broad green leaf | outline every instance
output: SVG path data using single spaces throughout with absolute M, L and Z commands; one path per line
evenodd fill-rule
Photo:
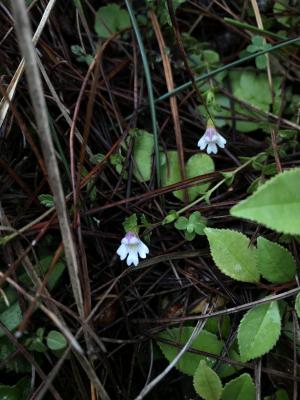
M 256 265 L 256 249 L 250 245 L 250 240 L 244 235 L 236 231 L 224 229 L 218 229 L 206 228 L 204 231 L 208 238 L 212 257 L 216 265 L 223 273 L 232 278 L 244 282 L 259 282 L 259 274 Z
M 153 156 L 154 148 L 154 136 L 145 130 L 135 129 L 130 131 L 134 131 L 134 140 L 133 153 L 132 153 L 134 161 L 133 166 L 133 174 L 136 179 L 140 182 L 144 182 L 149 181 L 151 177 Z
M 212 172 L 215 170 L 214 162 L 212 158 L 206 154 L 195 154 L 189 158 L 186 164 L 185 169 L 186 179 L 194 178 L 194 177 Z M 211 183 L 203 183 L 198 185 L 191 187 L 187 190 L 188 192 L 189 200 L 192 201 L 196 199 L 200 195 L 205 193 L 209 187 Z M 184 199 L 184 193 L 182 190 L 174 192 L 174 195 L 178 198 L 183 201 Z
M 120 8 L 119 4 L 111 3 L 106 6 L 99 8 L 96 14 L 95 25 L 95 30 L 99 37 L 104 38 L 109 38 L 114 34 L 118 32 L 131 26 L 130 22 L 130 18 L 128 12 L 124 9 Z
M 283 389 L 280 389 L 276 391 L 274 395 L 270 396 L 264 397 L 264 400 L 289 400 L 289 397 L 287 391 Z
M 167 186 L 176 183 L 180 182 L 181 180 L 179 165 L 178 155 L 176 151 L 167 151 L 166 153 L 162 153 L 160 154 L 161 158 L 161 174 L 162 186 Z
M 271 179 L 259 187 L 255 193 L 232 208 L 230 212 L 233 216 L 247 219 L 266 226 L 279 232 L 290 234 L 299 235 L 300 233 L 300 168 L 281 173 Z
M 181 328 L 174 328 L 163 331 L 158 336 L 158 344 L 165 357 L 170 362 L 174 359 L 180 350 L 180 349 L 189 339 L 194 329 L 195 328 L 186 326 Z M 192 349 L 199 350 L 219 355 L 223 347 L 223 341 L 218 340 L 217 336 L 205 330 L 202 330 L 193 343 L 191 347 Z M 187 375 L 193 376 L 201 360 L 206 360 L 209 366 L 213 365 L 214 361 L 213 359 L 187 351 L 181 358 L 176 365 L 176 368 Z M 174 342 L 174 345 L 161 342 L 159 338 L 168 340 Z M 176 344 L 180 346 L 180 348 L 176 347 Z
M 296 297 L 295 304 L 295 308 L 298 318 L 300 318 L 300 293 L 298 293 Z
M 167 186 L 181 181 L 181 176 L 180 172 L 178 155 L 176 151 L 169 151 L 164 154 L 161 154 L 161 165 L 162 185 Z M 202 175 L 208 173 L 215 171 L 214 163 L 211 157 L 205 154 L 194 154 L 187 162 L 185 168 L 185 174 L 187 179 Z M 204 183 L 191 187 L 187 191 L 189 196 L 189 200 L 192 201 L 200 195 L 206 192 L 210 184 L 208 183 Z M 173 195 L 182 201 L 184 200 L 184 190 L 178 190 L 173 192 Z
M 27 377 L 23 377 L 17 384 L 13 386 L 4 385 L 0 384 L 0 399 L 3 400 L 26 400 L 28 397 L 30 390 L 30 379 Z
M 270 282 L 275 283 L 282 283 L 287 282 L 293 279 L 295 275 L 296 271 L 296 264 L 293 256 L 287 249 L 280 245 L 276 243 L 270 241 L 260 236 L 257 240 L 257 267 L 262 276 Z
M 256 389 L 251 377 L 248 373 L 245 373 L 227 383 L 224 387 L 222 395 L 221 400 L 256 400 Z
M 11 331 L 18 327 L 22 319 L 22 313 L 19 305 L 17 301 L 0 314 L 0 319 L 1 323 L 5 325 L 7 329 Z M 4 333 L 0 328 L 0 336 L 1 338 L 4 334 Z
M 247 361 L 261 356 L 269 352 L 275 345 L 279 338 L 281 329 L 281 319 L 278 304 L 275 300 L 269 303 L 257 306 L 247 312 L 241 321 L 238 330 L 238 340 L 241 358 L 242 361 Z
M 52 330 L 48 333 L 46 341 L 47 341 L 47 346 L 52 350 L 61 350 L 67 347 L 67 341 L 64 335 L 63 336 L 60 332 Z
M 196 391 L 199 396 L 206 400 L 219 400 L 221 396 L 222 392 L 222 383 L 218 375 L 208 366 L 203 359 L 199 364 L 199 365 L 194 375 L 193 380 L 193 384 Z

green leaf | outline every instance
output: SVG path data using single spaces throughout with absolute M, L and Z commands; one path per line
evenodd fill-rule
M 279 232 L 290 234 L 299 235 L 300 233 L 300 168 L 283 172 L 272 178 L 264 184 L 260 186 L 256 192 L 252 195 L 238 204 L 231 208 L 230 212 L 233 216 L 247 219 L 266 226 Z
M 207 320 L 205 324 L 205 330 L 215 334 L 220 334 L 220 337 L 223 339 L 228 337 L 230 330 L 230 318 L 228 315 L 224 315 L 220 317 L 212 317 Z
M 175 225 L 176 229 L 181 230 L 185 230 L 187 228 L 188 220 L 186 217 L 179 217 L 177 221 L 176 220 Z
M 220 363 L 220 364 L 217 371 L 220 377 L 223 378 L 228 377 L 232 375 L 236 374 L 236 372 L 243 368 L 240 366 L 232 364 L 228 364 L 224 362 L 225 363 Z M 232 347 L 229 351 L 228 357 L 232 360 L 237 361 L 241 361 L 240 356 Z
M 256 249 L 250 244 L 250 240 L 244 235 L 238 232 L 230 230 L 206 228 L 204 231 L 208 238 L 212 257 L 216 265 L 225 275 L 242 282 L 259 282 L 259 274 L 256 265 Z
M 248 373 L 245 373 L 227 383 L 224 387 L 222 395 L 221 400 L 256 400 L 256 389 L 251 377 Z
M 130 216 L 124 219 L 123 226 L 126 233 L 129 232 L 133 232 L 137 234 L 138 234 L 138 226 L 137 217 L 135 213 Z
M 67 341 L 64 335 L 57 331 L 53 330 L 49 332 L 46 339 L 47 342 L 47 346 L 52 350 L 61 350 L 67 347 Z
M 296 271 L 296 264 L 293 256 L 287 249 L 280 245 L 276 243 L 270 241 L 262 237 L 257 238 L 257 267 L 262 276 L 270 282 L 275 283 L 282 283 L 287 282 L 294 279 Z
M 4 385 L 0 384 L 0 399 L 3 400 L 25 400 L 27 399 L 30 392 L 30 379 L 27 377 L 23 377 L 17 384 L 13 386 Z
M 50 194 L 42 194 L 38 196 L 38 198 L 41 204 L 48 208 L 50 208 L 54 206 L 54 199 L 52 195 Z
M 18 354 L 13 357 L 9 358 L 11 355 L 17 351 L 17 349 L 14 345 L 5 335 L 0 338 L 0 360 L 2 363 L 5 359 L 5 363 L 3 365 L 6 371 L 10 372 L 12 371 L 18 373 L 26 373 L 31 372 L 31 366 L 27 360 L 22 356 Z
M 66 268 L 66 264 L 62 261 L 58 261 L 55 265 L 52 272 L 50 274 L 48 278 L 47 285 L 50 291 L 54 288 L 60 279 L 63 273 Z M 47 256 L 40 259 L 38 268 L 42 268 L 40 272 L 45 275 L 50 266 L 51 262 L 53 258 L 52 256 Z
M 35 351 L 41 353 L 43 353 L 47 351 L 47 348 L 39 337 L 33 337 L 35 338 L 30 338 L 30 339 L 27 344 L 28 349 L 31 351 Z
M 171 223 L 177 220 L 178 218 L 178 214 L 175 210 L 171 210 L 164 219 L 163 221 L 163 225 Z
M 206 400 L 219 400 L 221 396 L 222 392 L 222 384 L 220 379 L 218 375 L 208 366 L 206 364 L 204 360 L 200 361 L 200 362 L 198 367 L 193 378 L 193 384 L 196 391 L 199 396 Z
M 134 140 L 133 153 L 132 153 L 134 161 L 133 166 L 133 174 L 136 179 L 140 182 L 145 182 L 150 180 L 152 171 L 152 164 L 154 148 L 154 139 L 153 135 L 146 131 L 138 129 L 133 129 L 135 130 L 130 130 L 130 134 L 134 133 Z
M 111 3 L 106 6 L 99 8 L 96 14 L 95 23 L 95 30 L 99 37 L 104 38 L 109 38 L 114 34 L 118 32 L 131 26 L 130 22 L 130 18 L 128 13 L 125 9 L 121 9 L 119 5 L 114 3 Z
M 295 308 L 298 318 L 300 318 L 300 293 L 298 293 L 296 297 L 295 304 Z
M 160 154 L 161 158 L 161 174 L 162 186 L 167 186 L 181 181 L 178 156 L 177 151 L 167 151 L 166 153 L 162 153 Z
M 180 172 L 178 155 L 176 151 L 169 151 L 164 154 L 161 154 L 161 165 L 162 181 L 162 185 L 165 186 L 171 185 L 175 183 L 181 182 L 181 177 Z M 205 154 L 200 153 L 192 156 L 187 162 L 185 168 L 185 174 L 187 179 L 193 178 L 200 175 L 212 172 L 215 170 L 213 159 L 209 156 Z M 211 183 L 204 183 L 191 187 L 187 190 L 189 197 L 190 201 L 192 201 L 200 195 L 206 192 L 210 184 Z M 178 190 L 173 192 L 173 195 L 182 201 L 184 200 L 184 190 Z
M 192 334 L 194 328 L 185 326 L 181 328 L 174 328 L 163 331 L 158 336 L 158 344 L 165 357 L 170 363 L 175 358 L 181 348 L 188 340 Z M 207 352 L 218 355 L 221 353 L 223 346 L 223 342 L 218 340 L 217 336 L 205 330 L 202 330 L 193 343 L 191 347 L 193 349 Z M 176 368 L 187 375 L 193 376 L 201 360 L 206 360 L 210 367 L 214 364 L 215 360 L 208 358 L 208 357 L 192 353 L 187 350 L 176 365 Z M 174 342 L 175 345 L 163 343 L 164 342 L 159 341 L 159 338 L 168 340 Z M 180 348 L 176 347 L 176 343 Z
M 200 153 L 202 154 L 196 154 L 190 157 L 186 164 L 185 169 L 186 179 L 194 178 L 194 177 L 212 172 L 215 170 L 214 162 L 212 158 L 206 154 Z M 187 190 L 190 202 L 191 201 L 195 200 L 199 195 L 204 194 L 208 189 L 211 183 L 203 183 L 198 185 L 191 187 Z M 184 201 L 184 191 L 180 190 L 173 193 L 174 195 L 182 201 Z
M 207 224 L 207 222 L 205 218 L 203 217 L 199 211 L 196 211 L 192 213 L 189 218 L 189 223 L 192 224 L 194 232 L 199 235 L 205 235 L 204 230 Z
M 280 389 L 276 391 L 274 395 L 270 396 L 264 397 L 264 400 L 289 400 L 289 397 L 287 391 L 283 389 Z
M 192 241 L 196 236 L 195 232 L 190 232 L 186 231 L 185 234 L 185 240 L 190 241 Z
M 280 335 L 281 327 L 281 319 L 278 304 L 275 300 L 269 303 L 257 306 L 247 312 L 241 321 L 238 330 L 238 340 L 241 358 L 242 361 L 247 361 L 261 356 L 270 351 L 275 345 Z
M 5 325 L 7 329 L 11 331 L 18 327 L 18 326 L 22 320 L 22 313 L 19 305 L 17 301 L 0 314 L 0 319 L 1 323 Z M 0 329 L 0 337 L 4 336 L 4 332 Z

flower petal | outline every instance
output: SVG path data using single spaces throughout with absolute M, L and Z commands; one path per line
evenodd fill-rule
M 208 154 L 212 153 L 217 154 L 218 150 L 217 145 L 214 143 L 209 143 L 207 147 L 207 152 Z
M 222 135 L 218 134 L 218 137 L 216 141 L 217 145 L 221 148 L 224 148 L 227 141 L 226 140 Z
M 200 147 L 201 150 L 204 150 L 207 145 L 207 141 L 205 137 L 205 135 L 203 135 L 198 142 L 197 146 Z
M 128 253 L 128 251 L 127 246 L 125 244 L 121 244 L 118 249 L 117 252 L 117 253 L 120 257 L 121 260 L 124 260 L 126 257 Z
M 146 257 L 149 252 L 149 249 L 141 240 L 138 248 L 138 253 L 140 257 L 144 259 L 145 257 L 146 259 Z
M 127 260 L 127 264 L 129 267 L 132 263 L 136 266 L 138 265 L 139 261 L 138 257 L 138 253 L 136 249 L 132 250 L 130 250 L 129 253 Z

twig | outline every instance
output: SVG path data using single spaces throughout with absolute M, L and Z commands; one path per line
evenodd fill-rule
M 24 57 L 26 74 L 31 98 L 35 114 L 41 146 L 47 170 L 49 182 L 53 193 L 59 222 L 66 256 L 66 260 L 73 292 L 79 313 L 82 317 L 84 313 L 82 295 L 79 277 L 79 270 L 75 247 L 70 228 L 60 176 L 53 143 L 48 121 L 48 116 L 41 80 L 37 63 L 35 50 L 32 41 L 31 28 L 25 5 L 24 0 L 13 0 L 11 3 L 15 20 L 15 27 L 18 38 L 19 45 Z

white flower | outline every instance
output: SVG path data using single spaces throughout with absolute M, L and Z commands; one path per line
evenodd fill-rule
M 149 251 L 148 247 L 144 244 L 134 232 L 128 232 L 122 240 L 120 245 L 117 251 L 117 253 L 120 257 L 121 260 L 123 260 L 127 257 L 126 263 L 129 267 L 133 263 L 136 267 L 139 262 L 139 257 L 145 259 Z
M 197 144 L 200 149 L 203 150 L 207 147 L 207 150 L 206 150 L 208 154 L 212 153 L 216 154 L 218 151 L 217 145 L 221 148 L 224 148 L 226 143 L 226 139 L 218 133 L 213 125 L 208 125 L 206 130 L 204 134 L 200 139 Z

